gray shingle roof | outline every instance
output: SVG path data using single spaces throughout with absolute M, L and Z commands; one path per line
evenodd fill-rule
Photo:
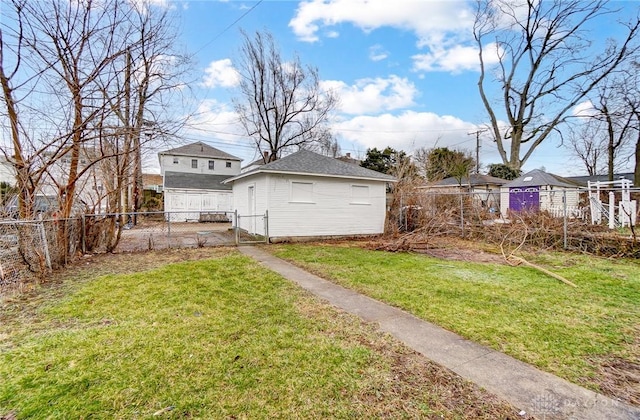
M 375 180 L 391 182 L 395 181 L 394 177 L 359 166 L 341 161 L 334 158 L 325 156 L 306 150 L 302 150 L 272 162 L 263 165 L 255 169 L 229 179 L 230 182 L 257 173 L 292 173 L 310 175 L 330 176 L 334 177 L 351 178 Z
M 547 173 L 539 169 L 535 169 L 503 185 L 503 187 L 511 188 L 512 187 L 539 186 L 554 186 L 572 188 L 576 188 L 580 186 L 577 183 L 565 178 L 553 174 Z
M 604 182 L 608 181 L 608 175 L 597 175 L 593 176 L 576 176 L 566 177 L 566 179 L 587 187 L 588 181 L 594 182 L 599 181 Z M 620 173 L 614 174 L 613 180 L 626 179 L 633 181 L 634 177 L 634 173 L 630 172 L 625 173 Z
M 201 142 L 197 142 L 169 150 L 158 153 L 161 155 L 166 155 L 189 156 L 211 158 L 217 158 L 231 160 L 241 161 L 241 159 L 218 149 Z
M 164 188 L 171 188 L 193 189 L 210 190 L 231 190 L 231 186 L 228 184 L 224 184 L 221 182 L 230 177 L 226 175 L 194 174 L 178 172 L 170 172 L 166 171 L 164 175 Z

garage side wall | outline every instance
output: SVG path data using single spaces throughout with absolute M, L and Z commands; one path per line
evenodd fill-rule
M 384 182 L 364 181 L 325 177 L 278 175 L 271 174 L 269 178 L 268 198 L 269 218 L 269 237 L 300 237 L 358 235 L 377 234 L 383 233 L 386 213 L 385 202 L 386 187 Z

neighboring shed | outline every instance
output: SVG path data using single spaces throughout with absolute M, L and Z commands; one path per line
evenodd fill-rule
M 578 209 L 579 203 L 579 184 L 565 178 L 536 169 L 535 169 L 501 186 L 501 212 L 504 216 L 509 211 L 517 212 L 522 211 L 533 211 L 546 210 L 556 214 L 563 206 L 563 198 L 566 197 L 566 207 L 572 211 Z
M 383 233 L 386 214 L 385 196 L 387 183 L 395 181 L 394 177 L 304 150 L 295 153 L 224 181 L 233 186 L 234 207 L 241 217 L 240 227 L 251 233 L 263 234 L 265 230 L 263 217 L 246 217 L 253 215 L 264 215 L 268 210 L 268 232 L 271 240 L 284 240 L 290 238 L 374 235 Z
M 159 153 L 160 166 L 163 177 L 164 209 L 172 221 L 193 221 L 202 220 L 203 216 L 208 217 L 207 212 L 232 212 L 232 192 L 230 186 L 221 182 L 226 179 L 239 173 L 241 159 L 201 142 L 197 142 L 188 145 Z

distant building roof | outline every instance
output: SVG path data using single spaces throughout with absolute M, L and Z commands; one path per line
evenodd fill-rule
M 211 190 L 231 190 L 231 186 L 221 183 L 230 176 L 226 175 L 196 174 L 177 172 L 171 172 L 167 171 L 164 175 L 164 188 L 177 188 L 188 189 Z
M 163 183 L 163 179 L 162 175 L 158 174 L 142 174 L 143 186 L 147 186 L 151 185 L 153 186 L 158 185 L 162 185 Z
M 325 156 L 306 150 L 301 150 L 297 152 L 272 162 L 263 165 L 255 169 L 241 174 L 227 180 L 226 182 L 231 182 L 244 177 L 260 173 L 287 173 L 309 175 L 315 175 L 348 178 L 352 178 L 392 182 L 396 181 L 394 177 L 359 166 L 341 161 L 334 158 Z
M 566 179 L 579 183 L 580 185 L 587 186 L 589 181 L 594 182 L 598 181 L 603 182 L 608 181 L 608 175 L 598 175 L 590 176 L 576 176 L 566 177 Z M 630 172 L 624 173 L 614 174 L 613 180 L 617 180 L 622 179 L 627 179 L 633 181 L 634 179 L 634 173 Z
M 542 186 L 546 185 L 571 188 L 575 188 L 580 186 L 577 182 L 552 174 L 543 171 L 538 169 L 535 169 L 503 185 L 503 187 L 511 188 L 513 187 Z
M 362 160 L 358 159 L 352 158 L 350 153 L 346 153 L 346 155 L 335 158 L 337 159 L 344 162 L 353 164 L 358 165 L 362 164 Z
M 501 185 L 508 183 L 509 181 L 504 179 L 482 174 L 472 174 L 468 177 L 462 177 L 460 181 L 454 177 L 450 177 L 427 184 L 425 187 L 443 187 L 472 186 Z
M 197 142 L 165 151 L 159 152 L 159 155 L 165 155 L 188 156 L 210 158 L 217 158 L 221 159 L 241 161 L 242 159 L 201 142 Z

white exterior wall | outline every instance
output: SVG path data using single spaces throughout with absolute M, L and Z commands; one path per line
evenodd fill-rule
M 561 187 L 543 186 L 540 190 L 540 210 L 547 210 L 556 207 L 563 207 L 563 198 L 566 192 L 567 207 L 570 208 L 579 206 L 579 195 L 577 190 L 573 189 L 565 189 Z
M 227 175 L 232 176 L 240 173 L 241 166 L 241 162 L 237 160 L 229 160 L 217 158 L 211 158 L 184 156 L 164 155 L 160 155 L 160 164 L 162 176 L 166 171 L 185 173 L 220 175 Z M 209 161 L 214 161 L 214 169 L 210 171 L 208 164 Z M 198 160 L 197 168 L 192 168 L 192 160 Z M 230 168 L 225 167 L 227 162 L 232 163 Z M 179 162 L 174 164 L 174 158 Z
M 500 213 L 501 217 L 506 218 L 508 213 L 509 205 L 510 194 L 509 193 L 509 188 L 500 188 Z
M 165 189 L 164 194 L 165 212 L 169 213 L 170 221 L 198 221 L 200 217 L 200 212 L 217 211 L 233 212 L 233 196 L 231 191 L 216 191 L 200 190 L 178 189 Z
M 233 183 L 233 208 L 237 211 L 240 218 L 239 227 L 251 233 L 263 235 L 265 232 L 264 218 L 259 215 L 264 215 L 268 207 L 268 196 L 269 192 L 268 185 L 269 175 L 264 174 L 241 179 Z M 251 187 L 253 191 L 253 199 L 251 204 L 249 196 Z
M 385 182 L 366 181 L 326 177 L 297 175 L 258 174 L 233 182 L 234 202 L 239 215 L 253 213 L 248 207 L 248 193 L 250 185 L 254 187 L 255 195 L 255 213 L 262 214 L 268 209 L 269 237 L 302 237 L 377 234 L 383 233 L 386 214 L 386 193 Z M 292 190 L 297 183 L 312 184 L 312 190 L 309 201 L 296 200 Z M 256 220 L 256 233 L 262 233 L 260 220 Z M 363 191 L 368 191 L 366 198 L 361 195 Z M 354 196 L 354 186 L 360 196 Z
M 0 182 L 5 182 L 13 186 L 16 182 L 15 173 L 11 164 L 3 158 L 0 158 Z

